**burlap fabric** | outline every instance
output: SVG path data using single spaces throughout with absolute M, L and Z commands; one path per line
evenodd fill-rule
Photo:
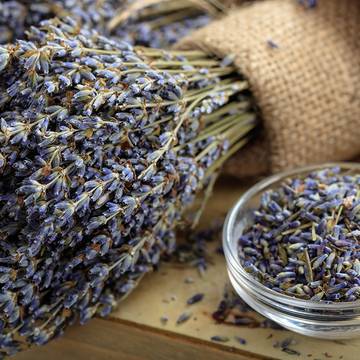
M 242 176 L 275 171 L 311 163 L 349 159 L 360 153 L 360 8 L 358 0 L 319 0 L 316 8 L 307 9 L 293 0 L 266 0 L 238 9 L 227 16 L 194 33 L 180 43 L 179 48 L 200 48 L 222 57 L 231 53 L 236 55 L 235 62 L 240 71 L 249 81 L 263 121 L 264 132 L 257 141 L 240 151 L 228 164 L 227 171 L 232 174 Z

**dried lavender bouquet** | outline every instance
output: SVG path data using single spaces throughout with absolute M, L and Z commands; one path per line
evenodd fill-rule
M 1 354 L 11 354 L 31 344 L 43 344 L 63 332 L 64 328 L 75 321 L 85 322 L 95 314 L 106 316 L 117 303 L 133 289 L 141 277 L 159 262 L 161 254 L 172 251 L 175 243 L 174 229 L 182 222 L 185 213 L 199 191 L 211 188 L 221 164 L 233 153 L 245 144 L 255 124 L 255 115 L 249 110 L 248 85 L 225 60 L 216 60 L 199 51 L 171 52 L 131 46 L 126 43 L 105 38 L 94 31 L 79 28 L 77 22 L 68 18 L 65 22 L 53 20 L 31 30 L 28 41 L 20 41 L 0 48 L 0 242 L 0 298 Z
M 25 37 L 25 32 L 29 30 L 31 26 L 37 26 L 43 20 L 58 17 L 64 17 L 70 15 L 76 19 L 84 26 L 91 28 L 96 28 L 99 32 L 104 32 L 107 24 L 112 18 L 117 11 L 127 4 L 128 0 L 104 0 L 102 1 L 94 0 L 2 0 L 0 2 L 0 44 L 11 42 Z
M 158 48 L 168 48 L 179 40 L 187 35 L 194 30 L 205 26 L 212 20 L 227 12 L 227 7 L 221 1 L 213 0 L 185 0 L 181 1 L 175 0 L 137 0 L 130 3 L 129 5 L 118 10 L 112 18 L 107 27 L 107 31 L 113 36 L 117 36 L 133 44 Z
M 13 0 L 11 1 L 0 1 L 0 44 L 2 44 L 24 38 L 26 32 L 32 26 L 36 26 L 43 20 L 55 17 L 63 17 L 70 16 L 77 20 L 84 27 L 95 29 L 104 35 L 118 37 L 134 45 L 149 46 L 159 48 L 167 48 L 193 30 L 207 25 L 212 19 L 225 11 L 225 7 L 216 0 L 188 0 L 184 1 L 170 0 L 139 1 L 127 0 L 105 0 L 101 1 L 95 0 Z

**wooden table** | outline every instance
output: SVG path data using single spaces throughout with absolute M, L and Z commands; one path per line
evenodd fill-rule
M 213 263 L 206 272 L 205 277 L 200 277 L 196 269 L 187 266 L 183 267 L 173 263 L 163 264 L 158 272 L 146 276 L 138 287 L 119 307 L 108 319 L 95 318 L 83 326 L 75 326 L 69 329 L 63 337 L 52 342 L 44 347 L 38 347 L 17 355 L 15 360 L 156 360 L 184 360 L 201 359 L 212 360 L 221 359 L 225 360 L 266 359 L 320 359 L 324 360 L 331 359 L 356 360 L 360 359 L 360 339 L 340 342 L 312 339 L 283 330 L 239 327 L 215 323 L 211 315 L 216 309 L 222 297 L 224 286 L 228 281 L 223 257 L 214 251 Z M 209 224 L 212 220 L 224 215 L 243 191 L 245 185 L 228 180 L 218 185 L 203 217 L 202 225 Z M 297 344 L 290 346 L 302 355 L 290 355 L 273 346 L 276 341 L 280 341 L 292 337 Z M 198 292 L 206 294 L 202 302 L 189 306 L 185 304 L 188 298 Z M 176 325 L 177 317 L 185 311 L 190 311 L 192 316 L 188 321 L 180 325 Z M 215 335 L 230 337 L 230 341 L 223 343 L 215 343 L 209 339 Z M 248 341 L 243 346 L 233 338 L 238 335 Z M 160 318 L 165 315 L 170 319 L 165 325 L 161 323 Z M 194 278 L 194 282 L 189 284 L 184 281 L 188 277 Z M 219 246 L 220 240 L 213 247 Z

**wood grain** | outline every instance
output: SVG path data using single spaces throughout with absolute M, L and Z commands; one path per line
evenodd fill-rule
M 124 360 L 190 360 L 194 359 L 205 360 L 214 360 L 218 359 L 231 360 L 280 359 L 289 360 L 294 359 L 325 360 L 329 359 L 358 360 L 360 351 L 360 340 L 336 342 L 308 338 L 284 330 L 260 329 L 216 324 L 211 315 L 221 300 L 224 286 L 228 281 L 224 258 L 214 250 L 220 245 L 220 238 L 218 242 L 210 244 L 211 252 L 211 263 L 204 277 L 200 276 L 195 268 L 171 263 L 163 264 L 159 270 L 145 277 L 140 285 L 119 307 L 108 319 L 94 319 L 84 326 L 75 326 L 68 330 L 63 337 L 52 342 L 45 347 L 35 348 L 15 356 L 19 360 Z M 207 226 L 213 221 L 224 215 L 244 190 L 244 185 L 233 181 L 226 181 L 219 184 L 211 201 L 208 205 L 201 226 Z M 299 356 L 288 354 L 273 346 L 276 341 L 281 341 L 289 337 L 293 338 L 297 345 L 291 346 L 302 354 Z M 202 302 L 190 306 L 185 304 L 188 298 L 198 292 L 206 294 Z M 182 325 L 176 325 L 177 318 L 183 311 L 190 311 L 192 315 L 191 319 Z M 225 343 L 214 343 L 209 339 L 215 335 L 227 336 L 230 340 Z M 235 340 L 235 336 L 240 336 L 248 341 L 246 345 L 241 345 Z M 170 319 L 165 326 L 159 320 L 164 314 Z M 195 281 L 188 285 L 184 280 L 191 276 Z
M 146 327 L 141 328 L 124 323 L 107 321 L 100 319 L 94 319 L 90 325 L 82 328 L 75 327 L 69 331 L 66 337 L 55 341 L 46 347 L 31 350 L 16 357 L 19 359 L 35 359 L 39 360 L 58 359 L 95 360 L 101 359 L 134 360 L 146 359 L 151 360 L 172 360 L 193 359 L 216 360 L 220 358 L 225 360 L 266 359 L 271 359 L 267 357 L 252 356 L 247 352 L 211 343 L 196 341 L 190 337 L 178 336 L 159 331 L 155 331 Z

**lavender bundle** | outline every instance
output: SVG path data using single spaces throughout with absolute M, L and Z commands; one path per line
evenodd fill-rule
M 105 0 L 100 2 L 96 0 L 57 0 L 53 1 L 47 0 L 18 0 L 16 1 L 0 1 L 0 44 L 2 44 L 24 38 L 26 32 L 32 26 L 38 26 L 41 21 L 55 17 L 61 18 L 70 16 L 77 20 L 81 26 L 91 29 L 95 29 L 104 35 L 117 37 L 134 45 L 140 45 L 166 49 L 193 30 L 207 25 L 211 19 L 225 11 L 225 7 L 215 0 L 189 0 L 180 2 L 175 0 L 138 1 L 124 0 Z
M 187 35 L 194 30 L 206 26 L 213 19 L 226 12 L 227 7 L 217 0 L 187 0 L 183 1 L 171 0 L 136 0 L 127 7 L 120 10 L 116 13 L 109 23 L 108 28 L 109 33 L 122 39 L 132 44 L 140 45 L 158 48 L 168 48 L 179 40 Z
M 134 48 L 125 43 L 108 39 L 93 31 L 79 29 L 75 21 L 68 19 L 65 23 L 55 19 L 44 24 L 41 29 L 32 28 L 28 41 L 22 41 L 0 48 L 0 216 L 0 284 L 1 329 L 0 346 L 2 354 L 11 354 L 31 344 L 42 344 L 62 333 L 66 326 L 78 320 L 83 323 L 95 314 L 105 316 L 134 288 L 141 277 L 158 263 L 161 255 L 172 251 L 175 243 L 174 229 L 184 220 L 184 213 L 193 203 L 197 192 L 210 190 L 221 164 L 232 154 L 245 144 L 255 123 L 247 93 L 247 82 L 240 78 L 228 62 L 214 59 L 199 51 L 169 52 L 146 48 Z
M 8 1 L 0 1 L 0 44 L 2 44 L 25 38 L 25 32 L 29 30 L 31 26 L 38 26 L 42 20 L 58 17 L 65 17 L 70 15 L 75 19 L 83 26 L 96 29 L 100 32 L 106 33 L 106 25 L 111 19 L 115 13 L 127 3 L 127 0 L 106 0 L 102 1 L 94 0 L 14 0 Z

